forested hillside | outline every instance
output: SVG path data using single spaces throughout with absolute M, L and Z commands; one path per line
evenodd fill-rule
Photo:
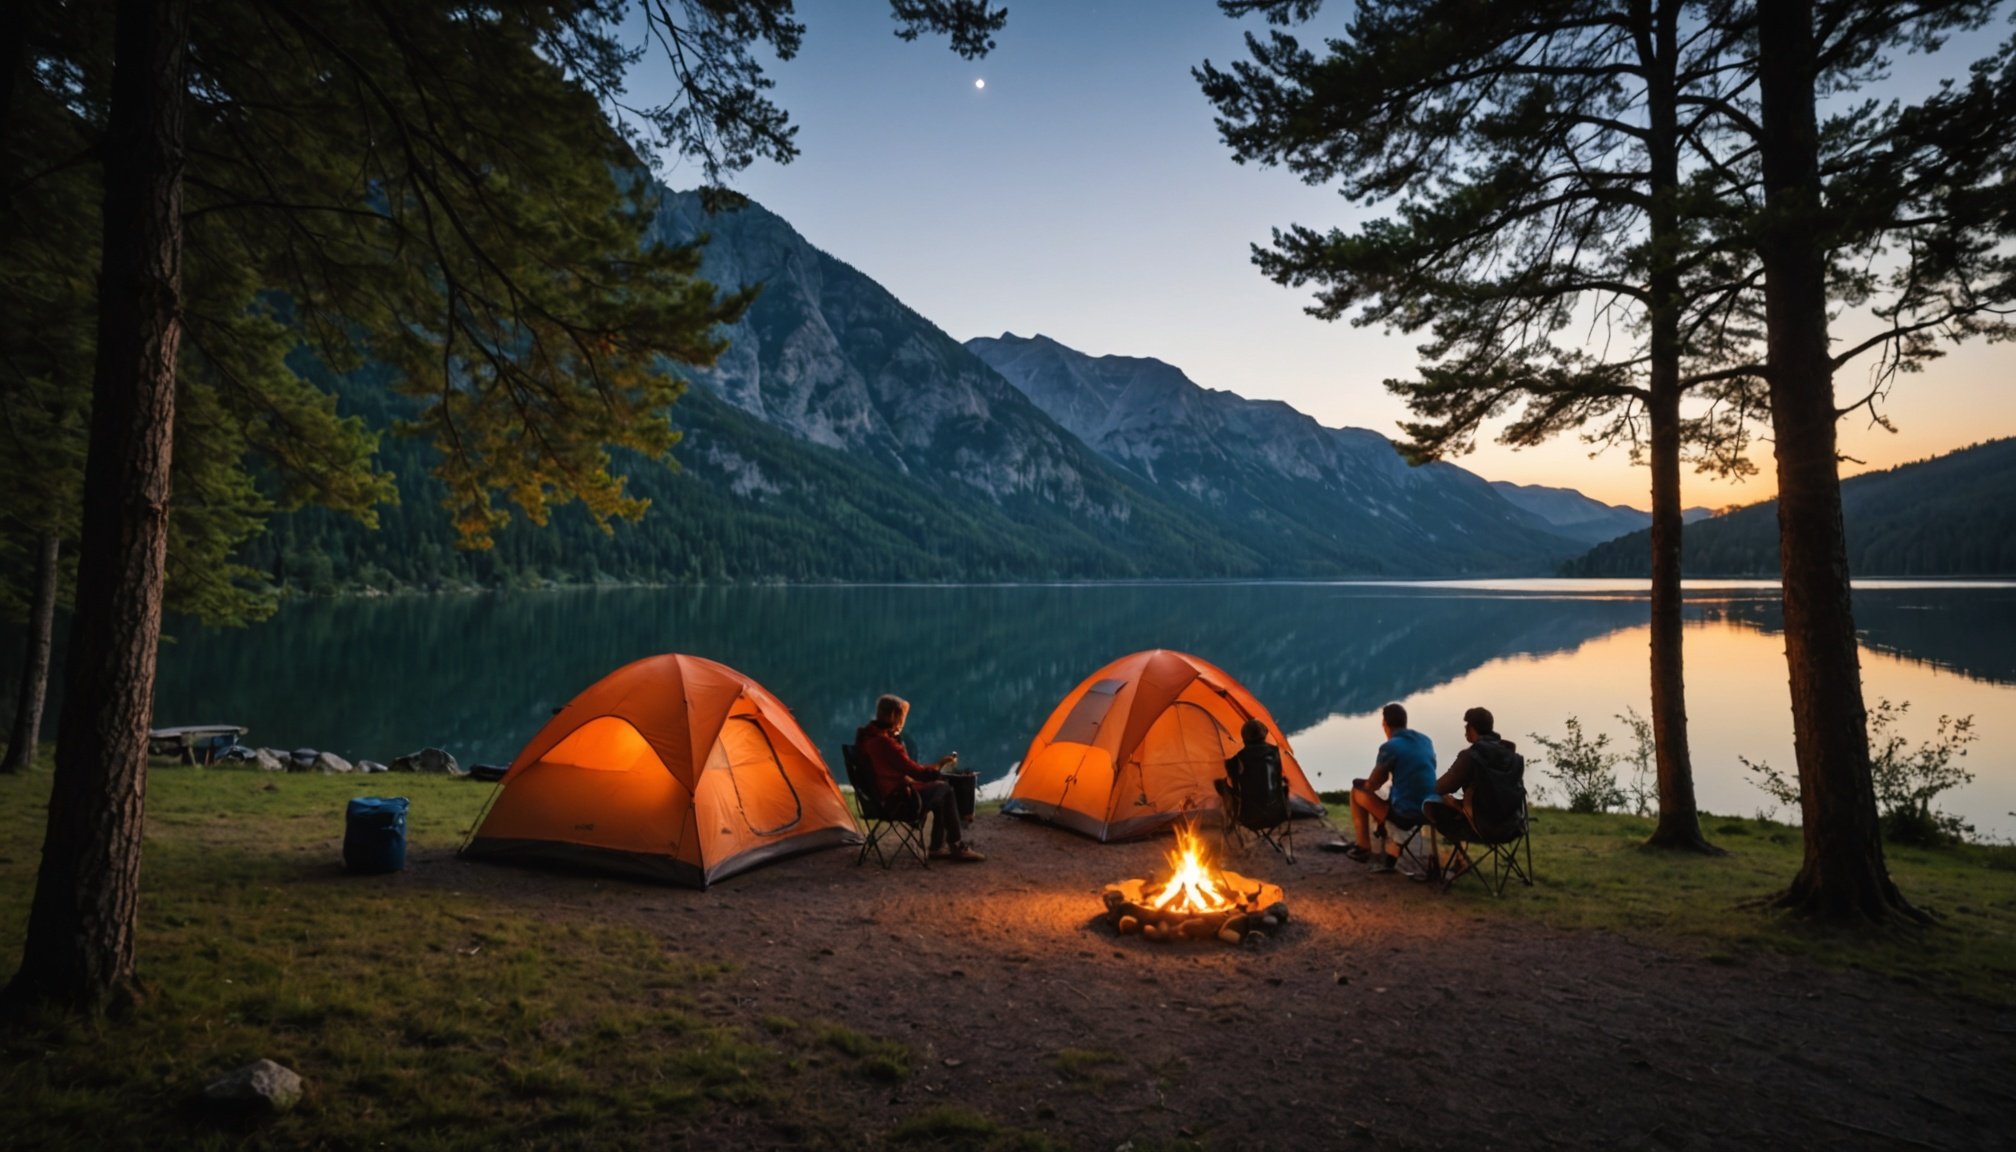
M 1983 576 L 2016 574 L 2016 440 L 2005 439 L 1973 446 L 1941 457 L 1849 479 L 1841 485 L 1851 572 L 1859 576 Z M 1686 528 L 1682 567 L 1688 576 L 1776 576 L 1778 568 L 1777 502 L 1768 500 Z M 1563 566 L 1563 574 L 1573 576 L 1645 576 L 1649 544 L 1643 531 L 1608 542 Z
M 1369 462 L 1350 480 L 1350 496 L 1375 510 L 1340 519 L 1311 484 L 1270 487 L 1268 508 L 1216 498 L 1194 484 L 1141 475 L 1100 455 L 984 362 L 859 271 L 823 252 L 761 206 L 707 217 L 692 193 L 668 193 L 654 231 L 669 243 L 709 235 L 702 274 L 724 289 L 760 282 L 765 288 L 743 320 L 722 331 L 731 344 L 714 369 L 699 373 L 672 411 L 683 438 L 672 454 L 676 468 L 635 456 L 618 459 L 632 493 L 652 500 L 643 519 L 601 530 L 576 505 L 558 509 L 545 527 L 515 518 L 483 553 L 459 551 L 426 444 L 387 434 L 379 458 L 398 477 L 399 505 L 382 510 L 377 531 L 317 509 L 276 517 L 269 532 L 240 549 L 245 562 L 283 586 L 304 591 L 527 585 L 549 582 L 932 581 L 1163 578 L 1517 575 L 1543 572 L 1574 546 L 1503 501 L 1481 480 L 1447 464 L 1409 470 L 1374 433 L 1340 431 Z M 383 379 L 368 371 L 331 383 L 346 412 L 386 429 L 412 414 Z

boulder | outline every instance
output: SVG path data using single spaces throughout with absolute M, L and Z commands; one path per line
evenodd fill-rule
M 299 748 L 292 751 L 289 755 L 289 770 L 296 772 L 306 772 L 315 770 L 315 761 L 319 754 L 317 750 L 310 748 Z
M 333 753 L 324 751 L 315 756 L 314 765 L 317 770 L 325 774 L 352 773 L 356 770 L 352 763 Z
M 289 757 L 287 753 L 275 749 L 262 747 L 255 750 L 254 759 L 258 768 L 271 772 L 283 772 L 289 769 Z
M 445 774 L 455 776 L 466 775 L 455 758 L 444 750 L 430 747 L 395 758 L 390 765 L 392 771 Z
M 297 1103 L 302 1093 L 303 1082 L 295 1072 L 271 1060 L 262 1058 L 229 1073 L 204 1087 L 204 1095 L 207 1100 L 222 1107 L 274 1114 L 284 1113 Z
M 356 765 L 357 772 L 368 774 L 389 772 L 388 766 L 382 763 L 367 759 L 358 761 Z

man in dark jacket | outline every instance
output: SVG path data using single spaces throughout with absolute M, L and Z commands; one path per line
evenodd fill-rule
M 1466 747 L 1435 784 L 1436 795 L 1423 804 L 1423 812 L 1443 836 L 1461 840 L 1499 837 L 1517 821 L 1524 796 L 1522 759 L 1511 742 L 1502 740 L 1495 730 L 1495 718 L 1489 710 L 1477 706 L 1464 713 Z
M 942 757 L 929 767 L 914 760 L 900 740 L 910 706 L 906 700 L 893 695 L 883 695 L 877 700 L 875 720 L 857 730 L 854 748 L 868 770 L 868 786 L 873 788 L 884 812 L 898 819 L 913 819 L 926 813 L 932 817 L 930 849 L 932 857 L 948 854 L 954 861 L 979 862 L 985 858 L 964 844 L 957 804 L 951 785 L 942 780 L 942 770 L 957 762 L 956 753 Z

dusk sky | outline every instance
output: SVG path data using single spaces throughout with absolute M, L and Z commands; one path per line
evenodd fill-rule
M 1086 353 L 1151 356 L 1178 366 L 1202 386 L 1285 401 L 1328 425 L 1366 427 L 1392 436 L 1405 411 L 1381 381 L 1413 373 L 1415 338 L 1307 316 L 1308 293 L 1274 286 L 1251 263 L 1250 246 L 1292 222 L 1325 229 L 1370 217 L 1327 188 L 1308 187 L 1287 171 L 1235 165 L 1189 69 L 1206 58 L 1222 67 L 1245 56 L 1242 32 L 1265 25 L 1226 19 L 1211 0 L 1014 0 L 996 51 L 982 61 L 962 61 L 939 40 L 897 41 L 883 0 L 801 5 L 808 31 L 799 57 L 774 69 L 775 97 L 799 126 L 800 158 L 787 167 L 761 162 L 733 182 L 824 250 L 861 270 L 954 337 L 1045 334 Z M 1843 424 L 1844 473 L 1890 466 L 2016 432 L 2016 391 L 2006 387 L 2016 349 L 1975 341 L 1898 384 L 1883 410 L 1899 427 L 1895 436 L 1854 415 Z M 1647 477 L 1616 450 L 1594 458 L 1573 436 L 1524 452 L 1487 444 L 1457 462 L 1491 479 L 1573 486 L 1606 501 L 1647 506 Z M 1937 57 L 1901 60 L 1889 92 L 1911 97 L 1995 50 L 2010 31 L 1999 24 L 1951 45 Z M 1735 485 L 1688 475 L 1686 502 L 1719 506 L 1768 498 L 1773 492 L 1767 443 L 1755 479 Z M 1857 362 L 1837 379 L 1843 397 L 1866 389 L 1866 366 Z M 665 69 L 643 64 L 634 77 L 635 94 L 649 96 Z M 699 183 L 697 170 L 668 165 L 660 174 L 677 188 Z M 1350 7 L 1334 3 L 1320 26 L 1339 27 Z

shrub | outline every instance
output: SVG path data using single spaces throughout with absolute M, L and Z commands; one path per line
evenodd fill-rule
M 1656 745 L 1651 721 L 1628 706 L 1625 713 L 1615 716 L 1627 727 L 1633 749 L 1620 758 L 1632 766 L 1631 778 L 1622 790 L 1627 807 L 1637 816 L 1644 817 L 1652 814 L 1657 798 Z
M 1624 805 L 1627 798 L 1618 783 L 1615 768 L 1624 757 L 1609 750 L 1610 738 L 1607 733 L 1599 734 L 1592 741 L 1585 736 L 1578 717 L 1570 716 L 1566 721 L 1567 735 L 1558 740 L 1535 733 L 1528 734 L 1546 752 L 1555 769 L 1549 774 L 1563 786 L 1569 811 L 1581 813 L 1596 813 Z
M 1934 737 L 1912 749 L 1907 739 L 1892 730 L 1911 708 L 1908 701 L 1895 703 L 1880 697 L 1869 713 L 1872 783 L 1885 838 L 1897 843 L 1929 847 L 1961 842 L 1972 836 L 1973 826 L 1957 816 L 1934 808 L 1933 802 L 1941 793 L 1970 782 L 1973 774 L 1958 764 L 1975 738 L 1973 717 L 1939 716 Z M 1753 782 L 1780 804 L 1799 810 L 1801 796 L 1798 784 L 1766 763 L 1737 757 L 1757 779 Z

